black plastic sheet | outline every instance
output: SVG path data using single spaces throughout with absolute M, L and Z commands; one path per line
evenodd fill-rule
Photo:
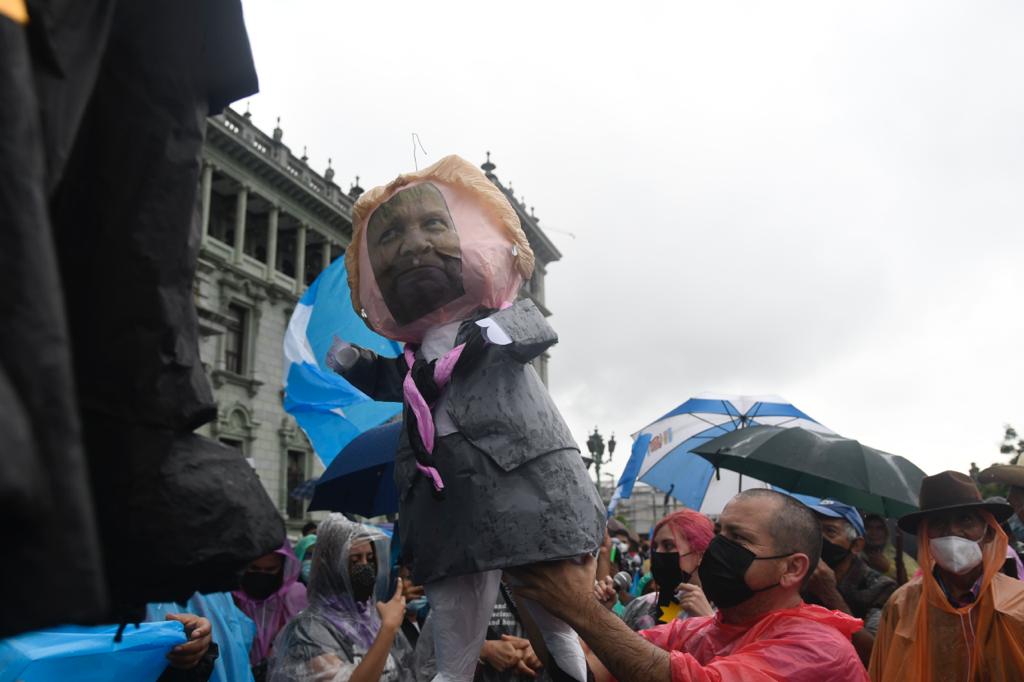
M 52 624 L 127 617 L 146 602 L 186 598 L 193 592 L 231 589 L 246 562 L 279 546 L 284 536 L 283 521 L 241 454 L 190 433 L 217 414 L 198 353 L 197 323 L 192 294 L 199 236 L 196 201 L 200 155 L 207 113 L 256 90 L 256 78 L 238 0 L 164 0 L 142 3 L 95 0 L 34 0 L 27 29 L 0 17 L 0 221 L 0 310 L 5 324 L 0 340 L 0 505 L 5 519 L 5 561 L 0 563 L 0 636 Z

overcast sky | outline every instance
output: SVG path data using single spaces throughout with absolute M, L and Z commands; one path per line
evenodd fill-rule
M 700 391 L 779 394 L 842 435 L 909 458 L 930 473 L 996 462 L 1004 424 L 1024 429 L 1024 319 L 1021 302 L 1024 291 L 1024 4 L 1017 2 L 552 2 L 368 2 L 243 0 L 263 92 L 249 100 L 254 122 L 269 132 L 280 115 L 286 143 L 322 172 L 330 156 L 343 189 L 356 174 L 367 189 L 413 168 L 411 132 L 418 133 L 428 154 L 420 167 L 453 152 L 479 164 L 490 149 L 500 179 L 531 205 L 564 257 L 548 269 L 547 298 L 561 342 L 552 352 L 550 388 L 581 445 L 594 425 L 621 438 L 613 471 L 625 465 L 630 434 Z

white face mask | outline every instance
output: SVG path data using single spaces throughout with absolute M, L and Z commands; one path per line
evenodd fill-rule
M 978 566 L 983 560 L 982 553 L 979 543 L 957 536 L 948 536 L 929 539 L 929 548 L 931 553 L 940 567 L 956 575 L 963 575 Z

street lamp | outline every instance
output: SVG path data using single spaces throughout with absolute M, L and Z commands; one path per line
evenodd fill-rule
M 589 437 L 586 444 L 592 460 L 594 464 L 599 494 L 601 489 L 601 467 L 604 462 L 610 462 L 616 446 L 615 438 L 613 433 L 607 442 L 608 454 L 607 460 L 604 459 L 605 447 L 605 440 L 596 427 L 593 432 Z

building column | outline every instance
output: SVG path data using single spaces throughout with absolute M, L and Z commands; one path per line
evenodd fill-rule
M 329 239 L 325 239 L 322 245 L 322 263 L 321 272 L 325 271 L 331 264 L 331 256 L 332 244 Z
M 267 235 L 267 250 L 266 279 L 273 281 L 276 269 L 277 242 L 278 236 L 279 209 L 276 205 L 272 205 L 268 214 Z
M 241 263 L 243 259 L 246 220 L 248 188 L 244 185 L 239 188 L 236 200 L 235 228 L 234 243 L 234 263 Z
M 201 237 L 204 241 L 208 233 L 211 201 L 213 166 L 208 162 L 203 164 L 201 179 Z
M 305 286 L 304 278 L 305 264 L 306 234 L 307 226 L 304 224 L 300 224 L 297 229 L 296 242 L 295 273 L 295 292 L 300 295 L 302 294 Z

